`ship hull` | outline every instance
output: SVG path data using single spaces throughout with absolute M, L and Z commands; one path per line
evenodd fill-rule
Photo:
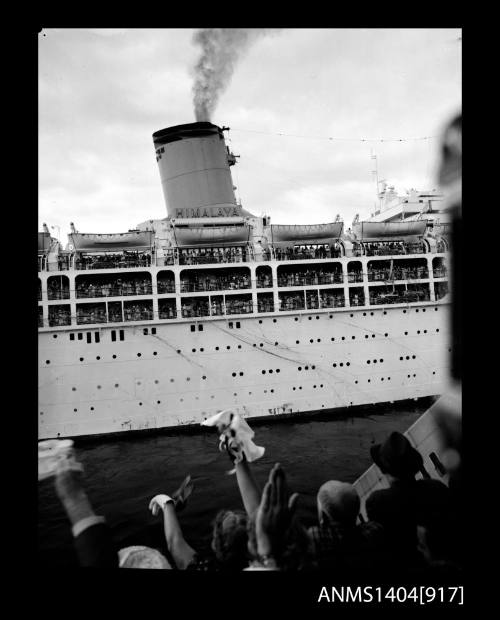
M 279 313 L 267 315 L 151 322 L 146 325 L 108 324 L 102 327 L 75 327 L 39 334 L 39 438 L 80 437 L 194 426 L 223 409 L 232 408 L 249 419 L 277 418 L 305 412 L 329 411 L 332 415 L 346 408 L 440 395 L 447 389 L 449 373 L 449 304 L 429 302 L 411 306 L 373 307 Z

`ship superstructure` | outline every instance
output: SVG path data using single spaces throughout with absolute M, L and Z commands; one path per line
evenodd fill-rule
M 448 233 L 444 215 L 439 223 L 429 215 L 440 196 L 432 191 L 433 208 L 417 192 L 402 200 L 404 215 L 393 205 L 363 222 L 356 220 L 347 231 L 342 221 L 313 225 L 273 225 L 269 217 L 255 217 L 236 202 L 230 169 L 237 159 L 226 146 L 222 128 L 210 123 L 192 123 L 155 132 L 153 138 L 168 214 L 164 220 L 147 220 L 124 234 L 83 234 L 72 225 L 65 251 L 45 226 L 39 237 L 38 259 L 39 367 L 39 438 L 89 435 L 197 424 L 216 412 L 231 406 L 247 417 L 277 416 L 438 395 L 444 392 L 449 374 L 448 311 Z

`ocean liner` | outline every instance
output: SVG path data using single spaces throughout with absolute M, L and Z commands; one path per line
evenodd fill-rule
M 80 234 L 72 223 L 66 248 L 50 235 L 47 225 L 38 235 L 39 438 L 74 437 L 194 425 L 223 409 L 234 408 L 247 418 L 275 417 L 351 407 L 440 395 L 447 389 L 449 373 L 449 225 L 439 192 L 410 190 L 403 196 L 383 184 L 376 211 L 365 221 L 355 220 L 347 230 L 339 217 L 325 224 L 275 225 L 268 216 L 255 217 L 236 201 L 230 168 L 237 159 L 225 144 L 224 129 L 206 121 L 167 128 L 152 134 L 167 210 L 166 219 L 147 220 L 128 232 L 113 234 Z

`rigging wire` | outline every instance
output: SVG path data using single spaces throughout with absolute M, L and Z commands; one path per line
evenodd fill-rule
M 252 133 L 266 135 L 272 135 L 284 137 L 289 137 L 306 139 L 330 141 L 338 141 L 359 142 L 363 143 L 368 142 L 402 142 L 419 141 L 432 140 L 438 138 L 439 136 L 406 137 L 402 138 L 357 138 L 341 137 L 319 136 L 291 134 L 283 132 L 269 132 L 258 130 L 231 128 L 231 131 L 234 131 L 244 133 Z

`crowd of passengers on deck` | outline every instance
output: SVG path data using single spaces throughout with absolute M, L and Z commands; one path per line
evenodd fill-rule
M 388 255 L 417 254 L 426 253 L 422 242 L 418 242 L 412 243 L 399 241 L 401 242 L 364 242 L 365 256 Z
M 181 279 L 181 292 L 211 291 L 222 290 L 229 290 L 250 288 L 251 284 L 250 278 L 248 274 L 221 275 L 209 274 L 192 274 L 187 278 Z
M 402 267 L 396 266 L 391 270 L 389 267 L 385 268 L 368 268 L 368 280 L 373 281 L 393 279 L 396 280 L 419 279 L 425 279 L 429 276 L 427 266 L 409 267 Z
M 76 298 L 111 297 L 152 294 L 152 288 L 151 281 L 140 276 L 124 278 L 110 277 L 106 279 L 87 281 L 79 279 L 76 285 Z
M 75 268 L 79 270 L 100 269 L 123 268 L 148 267 L 152 265 L 152 260 L 151 253 L 147 252 L 123 252 L 125 253 L 92 255 L 88 254 L 81 254 L 75 261 Z
M 328 271 L 320 268 L 314 270 L 298 271 L 285 273 L 278 276 L 278 286 L 283 287 L 326 284 L 339 283 L 343 283 L 343 276 L 342 272 L 338 272 Z
M 230 247 L 225 247 L 185 248 L 179 249 L 179 263 L 182 265 L 199 264 L 220 263 L 230 263 L 245 262 L 251 259 L 249 248 L 242 246 L 234 246 Z
M 341 250 L 339 244 L 335 243 L 336 244 L 321 244 L 290 246 L 282 247 L 278 246 L 274 247 L 274 253 L 275 259 L 280 261 L 291 260 L 319 259 L 336 258 L 341 256 Z

